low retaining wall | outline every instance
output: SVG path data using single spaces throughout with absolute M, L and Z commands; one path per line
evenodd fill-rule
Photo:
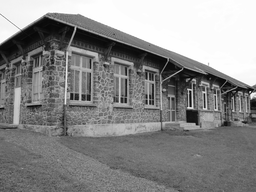
M 161 126 L 159 121 L 155 123 L 145 123 L 115 124 L 103 124 L 83 125 L 76 125 L 68 126 L 68 130 L 67 131 L 68 135 L 73 136 L 86 136 L 93 137 L 114 136 L 119 136 L 132 134 L 148 132 L 152 132 L 161 130 Z
M 49 136 L 59 136 L 63 135 L 63 128 L 55 126 L 49 126 L 37 125 L 33 125 L 22 124 L 18 125 L 18 128 L 21 129 L 25 129 L 30 130 L 35 132 L 39 132 Z

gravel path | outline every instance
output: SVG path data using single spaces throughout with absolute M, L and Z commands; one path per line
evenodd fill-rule
M 24 130 L 0 130 L 0 136 L 4 138 L 6 142 L 7 141 L 15 144 L 25 148 L 33 153 L 37 154 L 42 156 L 45 163 L 52 169 L 57 170 L 62 173 L 68 176 L 79 183 L 83 183 L 84 185 L 89 187 L 84 191 L 114 191 L 119 191 L 123 192 L 134 191 L 138 192 L 139 191 L 160 191 L 158 192 L 164 191 L 177 192 L 173 189 L 168 189 L 163 186 L 159 186 L 154 182 L 141 178 L 136 177 L 118 170 L 113 170 L 104 164 L 101 163 L 92 158 L 76 152 L 60 144 L 57 137 L 48 137 L 41 134 L 28 131 Z

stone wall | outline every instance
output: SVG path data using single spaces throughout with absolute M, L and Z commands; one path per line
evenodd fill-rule
M 4 101 L 3 106 L 0 110 L 0 122 L 3 123 L 12 124 L 13 122 L 14 104 L 14 79 L 15 69 L 11 68 L 11 63 L 7 64 L 5 72 L 6 74 L 6 79 L 5 96 L 5 103 Z
M 33 61 L 27 61 L 22 63 L 22 78 L 21 109 L 21 121 L 20 123 L 27 127 L 30 125 L 37 125 L 37 131 L 40 124 L 43 127 L 47 126 L 51 127 L 54 126 L 62 130 L 63 126 L 63 112 L 64 90 L 65 62 L 65 55 L 63 51 L 59 51 L 55 41 L 50 42 L 49 50 L 43 51 L 42 68 L 43 66 L 42 75 L 42 82 L 43 98 L 40 103 L 32 103 L 32 85 Z
M 145 96 L 144 92 L 145 82 L 145 73 L 137 73 L 137 70 L 134 68 L 129 69 L 129 104 L 127 107 L 123 106 L 115 106 L 113 101 L 114 93 L 114 65 L 105 66 L 103 65 L 104 61 L 103 56 L 99 54 L 100 61 L 94 63 L 93 72 L 94 79 L 93 84 L 93 105 L 89 106 L 83 106 L 75 105 L 69 102 L 67 110 L 67 122 L 69 127 L 76 125 L 108 124 L 137 123 L 156 122 L 160 122 L 160 114 L 159 110 L 160 102 L 160 90 L 159 76 L 156 76 L 156 104 L 157 108 L 151 109 L 145 109 Z M 109 57 L 109 61 L 111 60 Z M 70 82 L 69 85 L 70 88 Z

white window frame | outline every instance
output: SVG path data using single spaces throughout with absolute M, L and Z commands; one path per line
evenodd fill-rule
M 211 86 L 213 87 L 213 92 L 214 90 L 213 96 L 214 104 L 213 102 L 214 106 L 214 111 L 218 111 L 219 109 L 219 105 L 218 107 L 219 103 L 219 93 L 220 91 L 219 86 L 215 85 Z M 215 92 L 216 90 L 216 94 Z
M 32 75 L 32 103 L 41 103 L 41 101 L 43 98 L 43 93 L 41 97 L 41 94 L 38 94 L 39 99 L 35 100 L 34 95 L 34 86 L 35 82 L 34 79 L 34 75 L 35 73 L 39 73 L 39 79 L 41 82 L 41 92 L 42 90 L 42 64 L 43 54 L 44 50 L 43 47 L 40 47 L 28 53 L 28 58 L 27 56 L 29 63 L 32 59 L 33 60 L 33 64 L 32 68 L 33 66 Z M 41 57 L 40 66 L 38 67 L 34 67 L 34 61 L 33 57 L 38 56 L 36 55 L 40 55 Z M 40 90 L 40 88 L 37 89 Z
M 93 102 L 93 97 L 94 93 L 93 82 L 94 76 L 93 72 L 94 68 L 94 64 L 95 62 L 99 62 L 99 58 L 98 53 L 82 49 L 75 47 L 71 47 L 69 54 L 70 54 L 72 58 L 72 54 L 74 54 L 90 58 L 92 63 L 91 64 L 91 69 L 74 66 L 70 65 L 70 69 L 73 70 L 80 71 L 80 75 L 79 90 L 79 100 L 71 100 L 71 92 L 69 92 L 69 97 L 71 106 L 73 104 L 92 104 Z M 91 73 L 91 97 L 90 101 L 82 101 L 81 98 L 82 81 L 81 75 L 82 77 L 82 72 Z
M 240 92 L 238 95 L 239 108 L 239 112 L 242 112 L 242 96 Z
M 248 98 L 249 98 L 247 94 L 245 94 L 245 111 L 247 114 L 248 110 Z
M 127 103 L 121 103 L 121 93 L 120 95 L 121 91 L 121 84 L 120 82 L 119 85 L 119 102 L 114 102 L 115 107 L 116 106 L 120 105 L 123 106 L 128 106 L 130 105 L 129 101 L 130 95 L 129 96 L 130 78 L 130 73 L 129 69 L 131 69 L 134 65 L 134 63 L 132 62 L 113 57 L 111 59 L 112 66 L 113 64 L 115 67 L 115 63 L 117 65 L 121 65 L 126 66 L 128 71 L 127 72 L 127 76 L 119 74 L 116 74 L 114 71 L 114 78 L 116 78 L 117 77 L 121 83 L 121 77 L 122 78 L 127 78 Z M 115 86 L 114 89 L 115 91 Z M 114 96 L 115 98 L 115 95 Z
M 190 81 L 191 88 L 187 88 L 187 109 L 194 109 L 194 93 L 195 95 L 193 88 L 193 86 L 196 86 L 196 80 L 194 79 Z M 190 98 L 189 100 L 189 95 L 191 95 L 191 103 L 189 102 Z
M 232 96 L 231 98 L 231 102 L 232 112 L 235 112 L 235 96 Z
M 5 91 L 6 83 L 6 78 L 5 67 L 1 67 L 3 68 L 0 68 L 0 74 L 1 72 L 0 81 L 0 106 L 4 104 L 5 100 L 5 93 L 6 95 Z
M 202 98 L 203 106 L 203 110 L 207 110 L 208 108 L 208 93 L 207 88 L 209 88 L 209 83 L 207 82 L 202 81 L 200 86 L 202 87 Z M 205 91 L 203 91 L 203 86 L 205 89 Z M 205 106 L 204 104 L 205 102 Z
M 13 67 L 15 67 L 15 74 L 14 87 L 17 88 L 15 87 L 21 87 L 21 60 L 18 61 L 14 63 L 13 62 Z M 20 84 L 17 86 L 17 79 L 20 79 L 20 83 L 19 81 Z M 17 70 L 18 70 L 17 65 L 19 65 L 20 70 L 18 73 Z
M 146 102 L 146 94 L 149 94 L 145 92 L 145 106 L 148 107 L 156 107 L 156 76 L 159 75 L 159 69 L 157 69 L 147 66 L 143 66 L 143 72 L 146 73 L 152 73 L 154 76 L 154 81 L 148 80 L 145 78 L 145 87 L 148 86 L 147 89 L 149 92 L 149 85 L 152 84 L 154 85 L 154 105 L 150 105 L 148 100 L 147 105 Z M 146 89 L 145 90 L 146 92 Z M 149 101 L 149 98 L 148 99 Z

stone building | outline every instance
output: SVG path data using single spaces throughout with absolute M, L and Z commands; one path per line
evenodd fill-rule
M 5 41 L 0 46 L 0 92 L 0 123 L 15 124 L 22 128 L 30 129 L 52 135 L 59 135 L 63 134 L 89 136 L 123 135 L 178 127 L 187 129 L 216 127 L 235 120 L 246 120 L 250 113 L 250 103 L 249 96 L 253 88 L 208 66 L 173 52 L 167 50 L 97 22 L 79 15 L 48 13 Z

